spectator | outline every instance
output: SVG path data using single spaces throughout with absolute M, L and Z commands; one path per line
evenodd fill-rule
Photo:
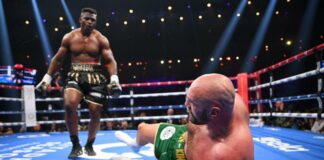
M 125 130 L 126 128 L 127 130 L 129 126 L 127 121 L 122 121 L 120 127 L 120 129 Z
M 317 118 L 314 123 L 311 129 L 312 132 L 324 133 L 324 119 L 322 118 Z
M 116 129 L 115 124 L 115 122 L 113 121 L 107 121 L 102 124 L 104 124 L 102 128 L 102 130 L 115 130 Z
M 170 116 L 175 115 L 174 114 L 174 110 L 171 108 L 170 107 L 167 111 L 167 115 Z M 173 119 L 170 117 L 167 119 L 167 123 L 171 123 L 172 124 L 173 123 Z

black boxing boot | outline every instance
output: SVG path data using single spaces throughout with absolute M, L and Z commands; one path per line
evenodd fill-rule
M 68 157 L 69 159 L 73 159 L 78 157 L 79 156 L 83 154 L 82 148 L 79 142 L 79 140 L 78 136 L 74 135 L 71 135 L 70 138 L 73 146 L 71 151 Z
M 85 153 L 89 156 L 95 156 L 96 154 L 96 153 L 93 148 L 93 144 L 95 140 L 95 138 L 91 140 L 87 140 L 87 142 L 84 148 Z

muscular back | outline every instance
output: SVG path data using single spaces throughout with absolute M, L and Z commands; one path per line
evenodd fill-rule
M 64 42 L 64 44 L 68 50 L 68 51 L 71 55 L 71 59 L 72 63 L 100 63 L 102 44 L 103 46 L 103 37 L 99 32 L 95 30 L 88 36 L 86 36 L 82 35 L 80 29 L 77 29 L 70 32 L 70 33 L 66 35 L 66 42 Z

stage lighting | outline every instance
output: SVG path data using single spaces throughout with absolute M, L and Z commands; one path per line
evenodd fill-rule
M 133 9 L 129 9 L 129 13 L 132 14 L 133 14 L 134 10 L 133 12 Z
M 256 12 L 256 15 L 259 16 L 261 14 L 258 12 Z
M 211 7 L 211 3 L 207 3 L 207 7 L 210 8 Z
M 279 15 L 279 11 L 276 11 L 275 14 L 278 15 Z
M 25 22 L 25 24 L 29 25 L 27 24 L 31 23 L 27 20 Z
M 164 64 L 164 60 L 162 60 L 161 59 L 160 64 Z
M 198 19 L 202 19 L 203 18 L 200 14 L 198 17 Z
M 223 16 L 220 14 L 218 14 L 217 17 L 220 18 Z
M 111 26 L 110 25 L 108 22 L 104 25 L 107 27 Z
M 143 24 L 147 22 L 146 21 L 145 19 L 142 19 L 142 22 Z
M 129 23 L 126 21 L 124 21 L 124 25 L 127 25 Z
M 162 23 L 163 22 L 166 20 L 163 18 L 160 19 Z
M 54 29 L 55 32 L 58 32 L 59 30 L 56 26 Z
M 212 61 L 213 63 L 214 59 L 213 57 L 209 59 L 211 60 L 209 61 Z
M 181 60 L 179 59 L 178 58 L 177 63 L 181 63 Z
M 167 10 L 168 9 L 170 12 L 172 10 L 172 6 L 168 6 Z
M 237 17 L 240 17 L 240 13 L 237 13 Z
M 59 18 L 60 21 L 63 21 L 64 19 L 61 15 Z
M 292 41 L 288 40 L 287 39 L 286 45 L 290 46 L 292 43 Z
M 181 16 L 179 18 L 180 21 L 183 21 L 184 18 Z

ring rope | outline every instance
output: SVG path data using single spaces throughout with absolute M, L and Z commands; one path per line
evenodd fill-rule
M 251 112 L 250 117 L 272 117 L 270 116 L 277 117 L 282 117 L 301 118 L 317 118 L 319 114 L 315 113 L 252 113 Z M 135 121 L 148 120 L 159 120 L 172 119 L 176 119 L 187 118 L 188 115 L 174 115 L 170 116 L 153 116 L 139 117 L 135 117 L 133 118 Z M 100 120 L 101 122 L 112 121 L 130 121 L 132 120 L 132 117 L 120 117 L 116 118 L 101 118 Z M 20 126 L 26 124 L 23 122 L 7 122 L 3 123 L 0 123 L 0 126 Z M 65 123 L 65 120 L 52 120 L 48 121 L 38 121 L 39 124 L 54 124 L 52 123 L 60 124 Z M 80 119 L 80 122 L 90 122 L 90 119 Z M 324 116 L 324 112 L 320 115 L 323 117 Z
M 251 112 L 250 117 L 272 117 L 270 116 L 275 117 L 283 117 L 300 118 L 316 118 L 318 117 L 318 113 L 278 113 L 274 112 L 270 113 L 271 112 L 268 112 L 264 113 L 252 113 Z M 322 113 L 321 115 L 323 118 L 324 114 L 324 113 Z
M 249 87 L 249 91 L 254 91 L 258 89 L 264 88 L 277 85 L 284 83 L 288 83 L 289 82 L 298 80 L 312 76 L 313 76 L 324 73 L 324 68 L 319 69 L 321 70 L 316 69 L 311 71 L 306 72 L 293 76 L 285 78 L 271 82 L 271 85 L 270 82 L 268 83 L 263 84 L 251 87 Z
M 133 118 L 135 121 L 148 120 L 156 120 L 173 119 L 178 119 L 185 118 L 188 116 L 186 115 L 173 115 L 171 116 L 155 116 L 137 117 L 133 117 Z M 132 120 L 132 117 L 118 117 L 114 118 L 101 118 L 100 120 L 101 122 L 110 121 L 130 121 Z M 0 126 L 20 126 L 26 124 L 23 122 L 7 122 L 3 123 L 0 123 Z M 65 120 L 52 120 L 48 121 L 39 121 L 36 123 L 43 124 L 51 124 L 55 123 L 57 124 L 61 123 L 65 123 Z M 80 119 L 80 122 L 90 122 L 90 119 Z
M 306 100 L 317 99 L 319 95 L 316 93 L 314 94 L 300 95 L 296 96 L 282 97 L 269 99 L 255 100 L 250 100 L 249 103 L 250 104 L 268 103 L 270 102 L 281 101 L 287 102 L 294 101 Z M 321 92 L 320 97 L 324 98 L 324 93 L 322 93 Z
M 162 106 L 141 106 L 133 107 L 133 110 L 162 110 L 171 108 L 174 109 L 183 109 L 187 108 L 183 105 L 166 105 Z M 131 107 L 115 107 L 111 108 L 108 108 L 109 113 L 110 112 L 125 111 L 130 111 L 131 109 Z M 37 110 L 36 113 L 49 113 L 47 114 L 56 113 L 63 113 L 66 111 L 62 109 L 58 110 Z M 2 111 L 1 110 L 0 115 L 13 114 L 20 114 L 24 112 L 19 111 Z M 82 112 L 89 112 L 89 110 L 87 109 L 80 109 L 77 111 Z
M 324 43 L 323 43 L 319 45 L 310 49 L 300 53 L 296 55 L 285 60 L 281 61 L 280 62 L 265 68 L 261 69 L 250 74 L 251 75 L 259 75 L 267 72 L 271 70 L 273 70 L 288 64 L 297 60 L 299 60 L 314 53 L 316 51 L 324 49 Z
M 18 98 L 4 97 L 0 97 L 0 101 L 19 101 L 20 102 L 24 100 L 22 98 Z

